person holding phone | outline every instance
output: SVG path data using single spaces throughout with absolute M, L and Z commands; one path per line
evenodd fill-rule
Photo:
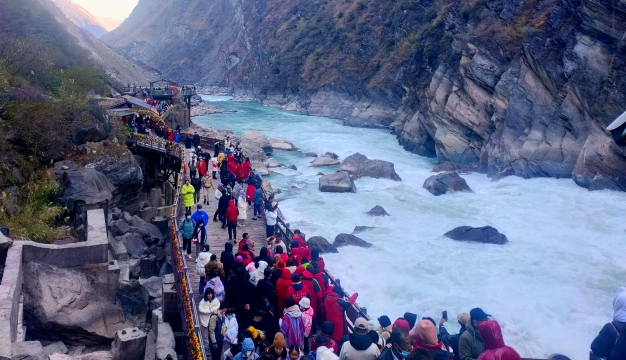
M 453 351 L 455 360 L 459 360 L 459 339 L 460 337 L 466 329 L 466 325 L 470 318 L 470 315 L 467 313 L 462 313 L 457 315 L 457 320 L 461 327 L 461 329 L 458 334 L 451 335 L 447 330 L 443 324 L 448 321 L 447 311 L 444 311 L 441 318 L 439 322 L 439 336 L 442 342 L 450 347 Z

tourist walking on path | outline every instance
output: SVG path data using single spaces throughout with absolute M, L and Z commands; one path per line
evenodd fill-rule
M 210 347 L 209 340 L 209 324 L 211 315 L 217 314 L 220 307 L 220 301 L 216 298 L 214 293 L 212 289 L 206 289 L 204 292 L 203 297 L 198 306 L 198 310 L 200 315 L 201 335 L 201 341 L 203 341 L 206 347 Z
M 198 171 L 200 175 L 201 178 L 206 176 L 207 170 L 207 164 L 203 157 L 198 160 Z
M 197 224 L 194 233 L 192 241 L 195 243 L 196 249 L 195 255 L 198 257 L 201 247 L 206 243 L 207 235 L 206 228 L 205 228 L 203 220 L 200 220 Z M 191 260 L 191 255 L 189 257 Z
M 220 145 L 219 141 L 216 141 L 214 145 L 214 157 L 217 157 L 219 155 L 220 151 Z
M 197 205 L 197 211 L 193 213 L 192 218 L 196 223 L 196 224 L 202 221 L 205 227 L 208 224 L 209 218 L 208 214 L 203 210 L 202 205 L 198 204 L 200 205 Z
M 459 356 L 461 360 L 471 360 L 476 359 L 486 350 L 480 333 L 478 329 L 481 323 L 489 320 L 489 315 L 479 308 L 475 308 L 470 311 L 470 320 L 466 327 L 466 331 L 461 336 L 459 340 Z
M 209 197 L 211 196 L 211 192 L 214 188 L 213 182 L 210 176 L 203 176 L 201 181 L 202 185 L 202 191 L 204 199 L 203 202 L 204 205 L 209 205 Z
M 200 136 L 196 133 L 198 132 L 194 132 L 193 139 L 192 138 L 194 148 L 198 148 L 200 145 Z
M 245 192 L 242 186 L 238 193 L 237 198 L 237 206 L 239 211 L 238 216 L 238 226 L 241 227 L 245 227 L 245 221 L 247 218 L 247 204 Z
M 191 212 L 191 208 L 194 204 L 194 194 L 195 190 L 193 186 L 190 184 L 190 180 L 186 179 L 184 184 L 181 189 L 181 193 L 183 196 L 183 202 L 187 212 Z
M 233 244 L 227 241 L 224 246 L 225 246 L 225 250 L 221 253 L 220 257 L 220 261 L 222 264 L 224 271 L 226 279 L 227 278 L 234 274 L 234 264 L 235 258 L 233 252 Z
M 214 272 L 220 277 L 223 282 L 225 282 L 228 275 L 225 273 L 223 264 L 221 263 L 217 260 L 217 256 L 213 254 L 210 258 L 210 262 L 209 260 L 205 265 L 203 270 L 206 276 L 209 277 L 208 273 Z
M 219 212 L 218 213 L 219 219 L 222 223 L 221 229 L 225 229 L 226 228 L 226 224 L 227 222 L 226 217 L 226 213 L 228 209 L 231 198 L 227 191 L 223 191 L 221 196 L 219 200 L 218 207 Z
M 259 218 L 262 213 L 261 211 L 261 207 L 263 203 L 263 192 L 260 186 L 255 185 L 255 191 L 253 196 L 253 200 L 254 212 L 253 220 L 257 220 L 257 216 L 259 216 Z
M 212 157 L 209 161 L 210 169 L 212 172 L 212 177 L 213 179 L 217 179 L 216 172 L 217 174 L 218 166 L 218 161 L 216 157 Z
M 619 287 L 614 298 L 613 305 L 614 313 L 612 322 L 605 324 L 598 335 L 593 341 L 591 345 L 592 355 L 598 358 L 605 358 L 609 360 L 626 359 L 626 287 Z
M 219 201 L 223 193 L 223 184 L 221 183 L 219 183 L 217 189 L 215 189 L 214 196 L 216 200 L 217 204 L 219 204 Z M 218 221 L 219 211 L 219 205 L 217 205 L 216 208 L 216 210 L 213 216 L 213 221 L 216 222 Z
M 191 241 L 193 237 L 194 231 L 196 227 L 196 223 L 188 212 L 184 219 L 179 225 L 179 230 L 183 239 L 183 252 L 187 251 L 188 256 L 191 258 Z
M 185 142 L 185 148 L 188 152 L 192 147 L 192 140 L 188 133 L 187 135 L 186 133 Z
M 199 293 L 203 293 L 203 291 L 205 284 L 205 266 L 210 260 L 212 254 L 209 252 L 210 248 L 208 244 L 202 245 L 202 250 L 196 259 L 196 268 L 199 278 L 200 276 L 199 287 Z
M 265 209 L 266 231 L 266 237 L 271 237 L 274 233 L 275 228 L 277 221 L 277 203 L 276 206 L 271 207 Z
M 224 340 L 224 334 L 222 331 L 224 324 L 225 317 L 224 315 L 229 305 L 221 301 L 220 303 L 219 310 L 215 314 L 211 314 L 209 322 L 208 332 L 209 334 L 209 350 L 211 355 L 211 359 L 221 360 L 222 351 Z
M 239 211 L 236 205 L 234 200 L 229 200 L 229 204 L 228 208 L 226 212 L 226 218 L 228 229 L 229 240 L 237 240 L 237 222 L 239 214 Z
M 188 163 L 189 173 L 191 178 L 195 177 L 197 170 L 198 162 L 197 164 L 197 159 L 195 155 L 193 155 L 191 160 Z
M 194 188 L 194 201 L 195 205 L 200 203 L 200 198 L 202 186 L 202 182 L 198 174 L 196 174 L 192 177 L 191 182 L 191 184 Z

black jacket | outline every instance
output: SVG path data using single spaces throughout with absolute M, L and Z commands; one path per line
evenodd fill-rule
M 222 263 L 225 274 L 226 278 L 227 277 L 234 273 L 234 256 L 232 252 L 233 244 L 231 243 L 226 243 L 225 246 L 226 250 L 222 252 L 220 258 L 220 262 Z
M 459 360 L 459 339 L 461 334 L 450 335 L 444 325 L 439 325 L 439 339 L 452 348 L 454 355 L 455 360 Z
M 200 144 L 200 136 L 197 134 L 196 133 L 193 137 L 193 144 L 196 149 Z
M 263 297 L 267 298 L 272 307 L 277 308 L 277 297 L 275 287 L 270 280 L 266 279 L 262 279 L 258 281 L 256 289 L 256 295 L 255 304 L 260 307 L 261 301 Z
M 379 356 L 377 360 L 395 360 L 394 357 L 393 353 L 392 355 L 392 350 L 391 348 L 387 348 L 385 349 L 384 349 L 380 356 Z
M 616 322 L 615 322 L 605 324 L 598 335 L 593 341 L 591 345 L 592 354 L 600 358 L 607 358 L 607 360 L 618 360 L 625 359 L 624 351 L 626 351 L 626 345 L 624 340 L 626 336 L 622 335 L 622 339 L 616 343 L 618 336 L 615 330 L 616 328 L 621 333 L 626 332 L 626 323 Z M 621 355 L 623 357 L 613 357 Z M 622 354 L 618 353 L 622 350 Z
M 190 137 L 186 137 L 185 140 L 185 148 L 190 149 L 191 149 L 192 145 L 192 139 Z
M 228 208 L 229 202 L 231 199 L 230 195 L 224 194 L 220 197 L 218 205 L 218 210 L 221 212 L 226 212 L 226 211 Z
M 196 192 L 199 192 L 201 190 L 202 184 L 200 177 L 193 177 L 190 181 L 190 183 L 194 188 Z

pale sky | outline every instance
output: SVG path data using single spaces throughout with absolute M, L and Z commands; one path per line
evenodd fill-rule
M 129 16 L 132 11 L 137 4 L 139 0 L 71 0 L 75 3 L 81 6 L 93 15 L 97 17 L 108 17 L 122 20 Z

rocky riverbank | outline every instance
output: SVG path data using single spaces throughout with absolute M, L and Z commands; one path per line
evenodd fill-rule
M 234 110 L 228 110 L 224 109 L 214 106 L 210 105 L 206 102 L 199 96 L 194 96 L 191 101 L 191 117 L 202 116 L 230 112 L 237 112 Z

